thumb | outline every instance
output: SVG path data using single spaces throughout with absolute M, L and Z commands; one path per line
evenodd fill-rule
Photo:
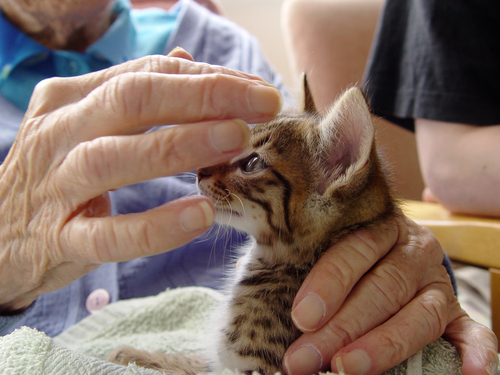
M 499 362 L 498 352 L 498 341 L 494 333 L 486 327 L 474 321 L 468 315 L 464 315 L 449 323 L 443 336 L 458 349 L 462 362 L 462 371 L 463 375 L 473 375 L 486 374 L 491 375 L 496 374 Z

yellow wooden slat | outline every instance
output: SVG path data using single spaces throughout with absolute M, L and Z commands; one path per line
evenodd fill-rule
M 438 204 L 415 201 L 404 201 L 402 207 L 406 215 L 420 224 L 431 229 L 443 246 L 444 249 L 451 259 L 480 266 L 487 268 L 495 268 L 500 269 L 500 220 L 489 218 L 483 218 L 452 214 L 448 211 Z
M 408 200 L 402 200 L 401 206 L 405 214 L 415 220 L 443 220 L 456 221 L 475 222 L 484 224 L 488 223 L 500 225 L 500 219 L 496 218 L 481 217 L 475 216 L 453 214 L 438 203 L 429 203 L 420 201 Z

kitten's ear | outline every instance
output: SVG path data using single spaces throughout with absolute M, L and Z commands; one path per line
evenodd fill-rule
M 300 108 L 299 107 L 300 112 L 304 112 L 312 114 L 317 114 L 317 109 L 312 96 L 307 80 L 306 74 L 304 73 L 303 72 L 300 78 L 302 86 L 301 88 L 302 98 L 301 103 L 302 101 Z
M 355 179 L 356 174 L 364 169 L 368 163 L 374 140 L 374 127 L 367 103 L 361 91 L 357 88 L 351 88 L 340 97 L 320 124 L 322 157 L 323 167 L 325 172 L 324 179 L 318 186 L 318 192 L 322 193 L 331 188 L 335 189 L 347 186 Z

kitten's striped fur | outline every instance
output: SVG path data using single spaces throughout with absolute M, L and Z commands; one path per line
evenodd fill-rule
M 302 334 L 291 321 L 291 309 L 294 298 L 304 279 L 326 249 L 346 234 L 362 226 L 389 219 L 396 214 L 395 204 L 378 156 L 374 140 L 374 128 L 366 102 L 360 90 L 353 88 L 345 93 L 324 118 L 317 115 L 307 88 L 305 111 L 297 114 L 282 114 L 269 123 L 255 125 L 251 131 L 251 145 L 242 155 L 228 163 L 198 170 L 199 188 L 215 204 L 217 221 L 249 233 L 255 240 L 246 251 L 228 287 L 228 298 L 217 332 L 217 358 L 212 370 L 235 369 L 251 374 L 253 370 L 268 375 L 279 371 L 283 373 L 282 364 L 283 355 L 290 344 Z

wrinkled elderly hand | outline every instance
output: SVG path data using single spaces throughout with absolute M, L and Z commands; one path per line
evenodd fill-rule
M 253 122 L 269 121 L 280 109 L 282 100 L 278 90 L 256 77 L 222 68 L 171 57 L 151 56 L 80 77 L 45 80 L 37 86 L 14 145 L 0 169 L 0 308 L 3 313 L 26 308 L 40 295 L 63 287 L 105 262 L 117 262 L 167 251 L 187 242 L 205 231 L 213 222 L 213 207 L 206 197 L 191 196 L 142 213 L 111 217 L 108 190 L 225 161 L 237 155 L 245 146 L 249 138 L 248 126 L 240 119 Z M 154 125 L 186 124 L 148 133 L 143 133 Z M 186 52 L 177 51 L 178 57 L 191 58 Z
M 331 367 L 334 372 L 342 368 L 348 375 L 375 375 L 387 370 L 409 357 L 442 335 L 458 348 L 463 364 L 463 375 L 479 375 L 494 374 L 498 363 L 496 338 L 493 332 L 469 318 L 459 305 L 454 295 L 450 279 L 443 264 L 443 250 L 430 231 L 403 217 L 387 225 L 357 231 L 329 249 L 309 274 L 295 299 L 292 314 L 295 325 L 305 333 L 292 344 L 285 355 L 284 364 L 288 374 L 299 375 L 311 374 Z

